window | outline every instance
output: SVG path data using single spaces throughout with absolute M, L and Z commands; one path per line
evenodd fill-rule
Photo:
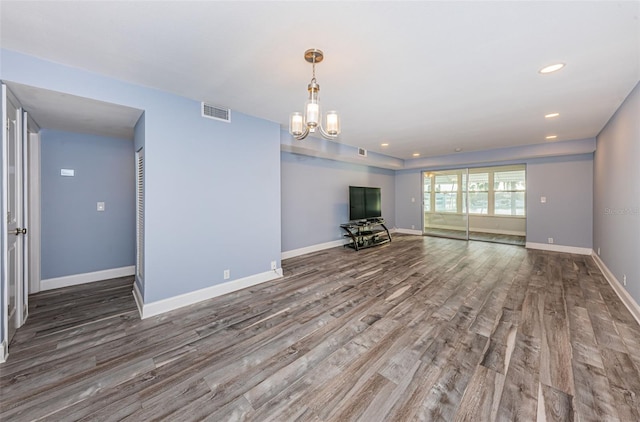
M 425 213 L 434 214 L 441 213 L 466 214 L 468 204 L 468 213 L 472 215 L 487 216 L 505 216 L 524 217 L 526 213 L 526 173 L 524 165 L 512 165 L 508 166 L 477 168 L 468 169 L 464 169 L 428 172 L 423 172 L 423 201 Z
M 489 175 L 488 171 L 483 173 L 470 173 L 468 185 L 469 191 L 469 214 L 480 214 L 487 215 L 489 211 L 488 205 L 489 203 Z
M 513 170 L 511 171 L 498 171 L 494 173 L 494 189 L 495 193 L 494 200 L 494 215 L 525 216 L 525 170 Z
M 435 212 L 457 213 L 458 180 L 458 174 L 448 174 L 444 175 L 435 175 Z
M 432 175 L 428 173 L 424 173 L 423 181 L 424 191 L 423 193 L 424 209 L 425 212 L 431 212 L 431 195 L 432 187 L 431 183 Z

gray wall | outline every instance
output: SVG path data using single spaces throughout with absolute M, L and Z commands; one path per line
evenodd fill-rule
M 549 237 L 553 237 L 556 245 L 591 248 L 592 244 L 592 154 L 577 155 L 552 158 L 528 159 L 518 162 L 527 164 L 527 242 L 547 243 Z M 422 199 L 421 170 L 408 170 L 396 172 L 396 226 L 406 230 L 414 226 L 417 231 L 422 229 L 421 201 Z M 516 164 L 514 161 L 513 162 L 483 164 L 481 166 L 507 164 Z M 540 196 L 547 196 L 547 206 L 540 203 Z M 443 168 L 430 168 L 424 170 L 435 170 Z M 411 198 L 416 198 L 416 202 L 411 202 Z
M 48 130 L 44 129 L 41 133 L 41 218 L 42 232 L 41 255 L 41 278 L 47 279 L 135 265 L 135 196 L 134 145 L 132 140 Z M 72 177 L 60 176 L 61 169 L 73 169 L 76 174 Z M 105 211 L 98 213 L 96 206 L 98 201 L 105 202 Z
M 422 231 L 422 205 L 423 197 L 422 170 L 412 170 L 410 171 L 402 171 L 396 172 L 395 188 L 396 190 L 396 227 L 403 229 L 410 229 Z M 411 201 L 415 197 L 415 202 Z
M 348 196 L 348 186 L 368 186 L 381 188 L 382 214 L 391 229 L 395 222 L 395 188 L 393 171 L 285 152 L 281 152 L 282 215 L 282 251 L 284 252 L 342 239 L 344 232 L 338 225 L 349 221 Z
M 623 275 L 627 277 L 627 290 L 637 303 L 640 303 L 640 126 L 640 83 L 632 91 L 624 102 L 597 137 L 597 148 L 594 160 L 594 202 L 593 206 L 594 220 L 594 250 L 600 249 L 600 258 L 622 285 Z
M 547 244 L 550 237 L 554 239 L 554 244 L 592 249 L 592 224 L 593 160 L 592 153 L 578 156 L 550 158 L 528 161 L 527 170 L 527 242 Z M 547 202 L 543 204 L 540 200 L 544 195 Z
M 269 272 L 271 260 L 280 263 L 281 246 L 280 209 L 280 129 L 279 124 L 232 111 L 231 123 L 202 118 L 200 112 L 200 102 L 157 90 L 108 78 L 79 69 L 68 67 L 3 49 L 0 79 L 144 110 L 145 184 L 145 260 L 144 303 L 150 303 L 238 279 Z M 230 269 L 231 278 L 224 281 L 223 272 Z

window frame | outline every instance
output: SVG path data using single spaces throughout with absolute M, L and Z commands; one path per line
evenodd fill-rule
M 435 181 L 438 171 L 422 171 L 423 210 L 423 214 L 455 214 L 462 215 L 467 214 L 471 216 L 509 218 L 526 218 L 527 214 L 526 206 L 527 202 L 527 192 L 526 185 L 527 173 L 525 164 L 514 165 L 468 168 L 468 174 L 488 173 L 488 183 L 487 190 L 473 192 L 487 193 L 487 213 L 482 213 L 472 212 L 468 209 L 470 204 L 462 197 L 465 196 L 468 201 L 470 192 L 469 187 L 469 180 L 466 180 L 466 187 L 467 191 L 463 193 L 463 181 L 461 177 L 463 173 L 467 174 L 467 168 L 463 169 L 455 169 L 449 170 L 458 176 L 457 188 L 455 192 L 436 192 L 436 185 Z M 503 193 L 508 192 L 524 193 L 523 204 L 522 209 L 524 214 L 496 214 L 495 202 L 497 193 Z M 515 189 L 507 190 L 495 189 L 495 174 L 510 171 L 522 171 L 524 177 L 523 181 L 525 186 L 521 189 Z M 436 193 L 456 193 L 456 211 L 436 211 Z M 428 177 L 430 181 L 430 192 L 425 191 L 426 184 L 425 181 Z M 426 194 L 429 193 L 429 209 L 425 206 Z

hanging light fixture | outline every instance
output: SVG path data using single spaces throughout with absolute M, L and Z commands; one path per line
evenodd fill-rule
M 298 140 L 306 138 L 309 133 L 313 133 L 319 130 L 320 134 L 327 139 L 336 139 L 340 132 L 340 121 L 337 111 L 328 111 L 323 125 L 319 99 L 319 92 L 320 88 L 315 76 L 315 65 L 323 60 L 323 51 L 316 49 L 310 49 L 306 51 L 304 56 L 306 61 L 312 64 L 313 68 L 312 79 L 308 86 L 309 97 L 305 105 L 304 113 L 294 112 L 290 115 L 289 130 L 290 134 Z

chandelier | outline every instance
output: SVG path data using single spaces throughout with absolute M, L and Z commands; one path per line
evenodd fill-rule
M 336 139 L 340 132 L 340 121 L 337 111 L 331 111 L 327 112 L 324 126 L 321 120 L 321 112 L 319 100 L 319 92 L 320 88 L 315 76 L 315 65 L 323 60 L 323 51 L 316 49 L 310 49 L 305 52 L 304 56 L 306 61 L 312 64 L 313 68 L 312 79 L 308 86 L 309 97 L 305 105 L 304 113 L 294 112 L 290 115 L 289 130 L 290 134 L 298 140 L 306 138 L 309 133 L 314 133 L 317 129 L 323 137 L 327 139 Z

